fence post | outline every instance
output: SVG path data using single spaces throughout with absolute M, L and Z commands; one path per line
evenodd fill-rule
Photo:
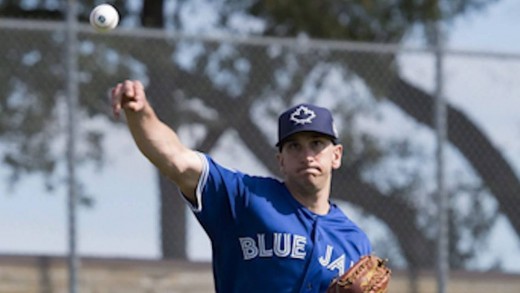
M 449 225 L 448 221 L 449 209 L 449 199 L 445 189 L 445 174 L 444 147 L 446 140 L 446 132 L 447 123 L 446 104 L 444 96 L 444 78 L 443 74 L 444 36 L 440 19 L 434 25 L 435 53 L 435 127 L 437 140 L 436 153 L 436 172 L 438 207 L 437 263 L 437 279 L 438 293 L 443 293 L 447 292 L 446 290 L 449 272 Z
M 66 68 L 67 106 L 67 165 L 68 177 L 67 181 L 68 189 L 68 236 L 69 252 L 68 259 L 69 281 L 69 293 L 77 293 L 77 279 L 79 264 L 79 258 L 77 254 L 77 245 L 76 212 L 78 200 L 75 166 L 76 156 L 76 119 L 75 119 L 77 108 L 79 91 L 77 75 L 78 73 L 77 47 L 77 0 L 68 0 L 66 9 L 67 13 L 67 24 L 66 28 L 67 40 L 66 44 L 67 50 Z

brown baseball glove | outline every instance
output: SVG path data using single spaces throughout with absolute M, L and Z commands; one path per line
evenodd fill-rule
M 345 273 L 332 281 L 326 293 L 386 293 L 388 289 L 388 285 L 391 277 L 391 270 L 386 265 L 386 261 L 374 255 L 367 255 L 369 256 L 364 256 Z

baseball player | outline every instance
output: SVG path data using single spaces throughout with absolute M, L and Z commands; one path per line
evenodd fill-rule
M 183 145 L 174 131 L 159 120 L 147 100 L 143 86 L 139 81 L 126 80 L 112 88 L 111 97 L 113 114 L 118 117 L 123 108 L 129 129 L 140 151 L 166 176 L 175 182 L 200 223 L 211 240 L 214 280 L 216 292 L 325 292 L 334 277 L 342 274 L 362 256 L 371 253 L 371 246 L 366 234 L 329 200 L 331 187 L 332 172 L 341 165 L 343 147 L 338 143 L 331 113 L 327 109 L 309 104 L 301 104 L 291 108 L 280 115 L 277 146 L 279 151 L 277 157 L 284 181 L 272 178 L 253 176 L 228 169 L 220 165 L 208 155 L 190 149 Z

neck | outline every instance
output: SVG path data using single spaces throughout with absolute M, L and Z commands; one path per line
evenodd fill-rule
M 329 200 L 330 188 L 326 188 L 324 189 L 311 192 L 305 191 L 300 188 L 295 187 L 297 186 L 292 186 L 286 182 L 286 185 L 292 196 L 301 204 L 314 213 L 320 215 L 324 215 L 328 213 L 330 208 Z

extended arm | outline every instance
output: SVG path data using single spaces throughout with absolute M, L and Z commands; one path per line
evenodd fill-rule
M 127 80 L 122 83 L 117 84 L 112 90 L 111 94 L 112 108 L 113 113 L 116 118 L 120 115 L 121 109 L 124 110 L 127 120 L 127 124 L 136 144 L 145 157 L 158 168 L 160 172 L 175 182 L 188 200 L 195 204 L 196 202 L 195 191 L 202 169 L 202 161 L 197 153 L 183 145 L 175 132 L 158 118 L 153 109 L 148 102 L 141 82 Z

